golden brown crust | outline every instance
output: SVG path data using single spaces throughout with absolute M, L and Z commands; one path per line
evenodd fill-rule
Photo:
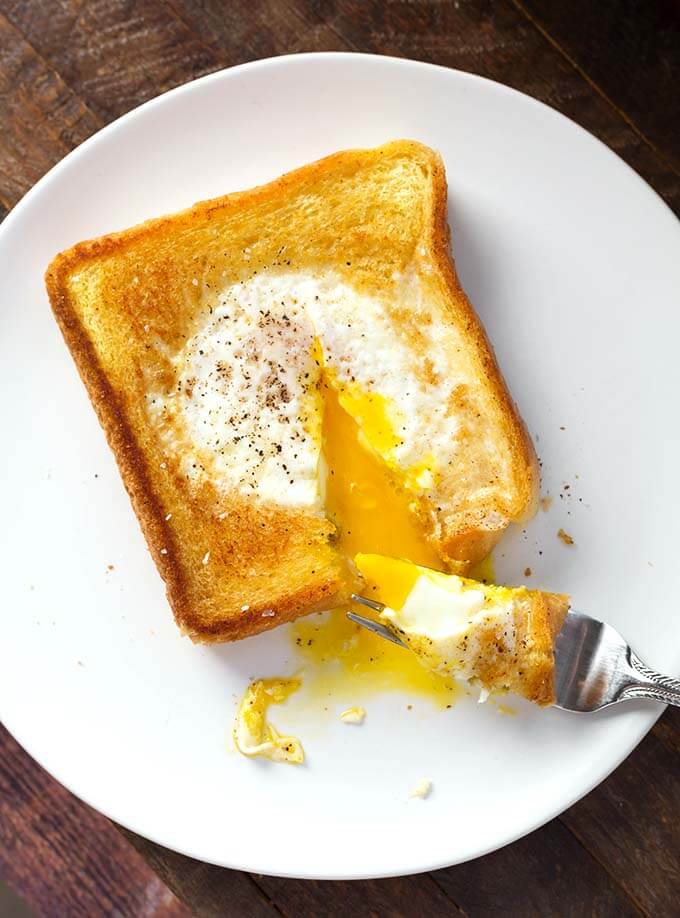
M 527 520 L 536 513 L 539 490 L 539 467 L 532 441 L 502 376 L 490 341 L 459 280 L 451 250 L 451 232 L 447 217 L 447 184 L 444 163 L 436 153 L 434 159 L 434 185 L 431 248 L 448 293 L 448 299 L 464 317 L 468 335 L 477 344 L 476 351 L 482 360 L 480 370 L 493 391 L 499 407 L 499 413 L 506 437 L 513 455 L 512 464 L 515 488 L 513 505 L 507 508 L 509 520 L 517 521 Z M 468 531 L 457 534 L 448 540 L 447 553 L 455 559 L 464 559 L 474 563 L 486 557 L 497 542 L 505 528 L 493 529 L 473 528 Z
M 114 454 L 126 489 L 153 558 L 164 581 L 173 609 L 181 609 L 184 605 L 185 588 L 182 569 L 172 561 L 175 553 L 161 554 L 161 546 L 172 546 L 174 536 L 163 523 L 163 512 L 149 479 L 144 453 L 139 449 L 120 405 L 106 375 L 102 370 L 92 343 L 78 319 L 69 301 L 65 279 L 70 260 L 60 255 L 51 263 L 46 275 L 46 284 L 53 311 L 107 439 L 109 446 Z
M 180 213 L 148 221 L 131 229 L 82 243 L 57 256 L 47 270 L 46 283 L 52 307 L 112 449 L 180 627 L 195 640 L 211 642 L 245 637 L 346 598 L 351 585 L 346 566 L 330 542 L 332 526 L 312 513 L 294 514 L 245 506 L 237 498 L 228 502 L 229 521 L 222 525 L 213 505 L 220 501 L 209 489 L 189 495 L 176 466 L 159 471 L 160 454 L 143 409 L 150 379 L 160 379 L 167 370 L 161 357 L 144 342 L 143 323 L 148 318 L 164 348 L 177 351 L 185 337 L 198 301 L 188 279 L 191 271 L 201 272 L 209 290 L 227 270 L 238 271 L 222 250 L 232 233 L 242 244 L 256 232 L 302 189 L 312 197 L 318 187 L 361 181 L 361 170 L 392 159 L 419 164 L 431 187 L 415 219 L 425 220 L 436 277 L 457 321 L 462 316 L 495 404 L 494 424 L 507 442 L 513 474 L 509 500 L 481 516 L 477 508 L 440 521 L 441 533 L 433 538 L 447 566 L 460 568 L 486 554 L 510 521 L 530 513 L 537 482 L 535 456 L 502 379 L 484 333 L 461 287 L 449 254 L 446 215 L 446 183 L 442 160 L 426 147 L 411 141 L 398 141 L 372 151 L 345 151 L 304 167 L 261 187 L 201 203 Z M 354 253 L 351 280 L 359 289 L 388 283 L 392 245 L 402 268 L 404 256 L 396 239 L 369 233 L 360 214 L 341 240 L 346 251 Z M 312 268 L 331 256 L 345 271 L 333 230 L 326 220 L 305 246 L 294 238 L 286 239 L 292 259 L 306 257 Z M 287 233 L 286 221 L 278 217 L 281 233 Z M 211 554 L 209 566 L 201 564 L 207 550 Z
M 514 633 L 509 644 L 504 631 L 499 634 L 499 624 L 492 616 L 479 627 L 477 637 L 477 653 L 472 667 L 474 675 L 483 686 L 492 692 L 510 691 L 540 706 L 548 706 L 555 702 L 554 677 L 554 641 L 569 607 L 568 596 L 526 590 L 526 588 L 507 589 L 508 600 L 514 603 Z

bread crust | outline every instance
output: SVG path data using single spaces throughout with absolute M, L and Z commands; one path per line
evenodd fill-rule
M 557 594 L 550 594 L 539 591 L 524 591 L 520 587 L 516 590 L 522 601 L 518 602 L 514 618 L 515 647 L 512 653 L 503 650 L 502 637 L 495 626 L 481 627 L 478 635 L 479 651 L 474 666 L 474 675 L 483 686 L 492 692 L 513 692 L 540 706 L 549 706 L 555 703 L 554 670 L 554 640 L 569 609 L 569 597 Z
M 440 156 L 436 155 L 434 162 L 434 187 L 431 247 L 438 267 L 447 289 L 449 302 L 455 302 L 458 309 L 465 312 L 468 334 L 475 340 L 484 365 L 484 370 L 488 383 L 492 386 L 505 420 L 506 433 L 513 449 L 513 463 L 519 471 L 517 478 L 517 514 L 512 521 L 519 522 L 531 518 L 537 510 L 540 477 L 538 461 L 531 437 L 503 378 L 490 340 L 460 282 L 452 253 L 452 236 L 447 217 L 447 202 L 448 190 L 444 165 Z M 467 551 L 476 562 L 487 556 L 500 537 L 490 533 L 485 536 L 477 530 L 473 538 L 478 539 L 479 551 Z M 467 536 L 460 539 L 459 545 L 464 545 Z M 459 556 L 466 557 L 464 547 Z
M 373 157 L 413 157 L 431 172 L 431 201 L 427 202 L 429 248 L 437 266 L 436 281 L 442 285 L 444 298 L 463 314 L 467 330 L 483 363 L 482 370 L 497 402 L 511 456 L 514 479 L 514 501 L 505 510 L 506 519 L 495 528 L 471 513 L 468 522 L 460 521 L 455 532 L 443 531 L 436 546 L 448 568 L 460 569 L 486 555 L 505 529 L 508 520 L 524 518 L 534 511 L 538 487 L 537 463 L 533 447 L 507 390 L 485 334 L 459 282 L 449 250 L 449 230 L 446 217 L 447 188 L 443 163 L 437 154 L 416 141 L 396 141 L 373 151 L 351 150 L 337 153 L 255 188 L 197 204 L 174 215 L 152 219 L 136 227 L 78 244 L 55 257 L 46 272 L 46 284 L 52 308 L 114 455 L 153 558 L 166 585 L 168 597 L 179 627 L 196 642 L 228 641 L 255 634 L 301 615 L 344 602 L 357 582 L 331 543 L 332 527 L 327 521 L 305 516 L 304 520 L 291 522 L 289 515 L 272 513 L 266 519 L 268 545 L 284 545 L 282 566 L 294 560 L 287 586 L 277 580 L 274 599 L 255 588 L 256 576 L 239 575 L 233 559 L 225 558 L 223 579 L 237 578 L 237 586 L 204 599 L 215 575 L 198 567 L 203 548 L 186 545 L 193 526 L 167 522 L 168 506 L 177 507 L 176 487 L 161 480 L 152 455 L 141 440 L 139 420 L 133 419 L 130 394 L 113 383 L 79 307 L 79 295 L 74 287 L 83 273 L 101 264 L 121 263 L 124 273 L 135 260 L 135 252 L 156 251 L 164 240 L 182 240 L 193 232 L 207 234 L 212 223 L 250 208 L 262 211 L 290 195 L 304 182 L 308 187 L 335 174 L 341 175 Z M 248 535 L 248 509 L 239 508 L 246 548 L 235 558 L 240 563 L 261 554 L 254 568 L 259 573 L 278 561 L 272 548 L 261 553 L 255 534 Z M 174 280 L 161 257 L 156 270 L 172 292 Z M 212 520 L 204 526 L 217 544 L 222 537 Z M 120 289 L 110 294 L 113 303 L 124 303 Z M 300 558 L 306 550 L 311 560 L 306 573 Z

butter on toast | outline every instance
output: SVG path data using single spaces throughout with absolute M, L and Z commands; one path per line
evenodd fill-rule
M 315 610 L 333 607 L 347 599 L 354 576 L 337 544 L 335 525 L 324 513 L 323 392 L 330 385 L 358 426 L 363 447 L 378 457 L 442 568 L 461 572 L 488 553 L 510 522 L 528 517 L 535 507 L 538 477 L 534 452 L 500 374 L 488 341 L 459 283 L 449 252 L 445 169 L 438 154 L 414 141 L 396 141 L 375 149 L 341 152 L 288 174 L 267 185 L 195 205 L 186 211 L 76 246 L 54 258 L 45 278 L 53 310 L 108 438 L 181 629 L 197 642 L 239 639 Z

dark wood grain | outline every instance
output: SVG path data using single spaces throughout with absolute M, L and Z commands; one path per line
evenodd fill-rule
M 9 209 L 52 166 L 103 124 L 65 84 L 54 70 L 50 69 L 12 24 L 0 13 L 0 201 Z
M 219 60 L 163 2 L 152 0 L 89 0 L 85 3 L 8 2 L 4 0 L 0 6 L 11 23 L 68 85 L 76 88 L 80 98 L 103 122 L 107 122 L 167 89 L 212 71 L 220 66 Z
M 118 829 L 122 834 L 156 872 L 166 885 L 184 902 L 190 904 L 193 914 L 201 918 L 239 918 L 246 915 L 250 918 L 264 918 L 282 913 L 281 908 L 270 900 L 255 878 L 249 874 L 215 867 L 174 852 L 123 829 Z
M 507 84 L 545 102 L 581 124 L 618 153 L 656 189 L 676 211 L 680 213 L 680 178 L 672 167 L 621 115 L 604 95 L 594 91 L 591 83 L 514 3 L 479 0 L 472 2 L 410 2 L 406 0 L 358 4 L 350 0 L 289 0 L 312 21 L 330 26 L 350 42 L 354 49 L 414 58 L 476 73 Z M 676 82 L 680 77 L 680 68 L 677 63 L 672 68 Z
M 304 881 L 259 875 L 246 875 L 200 863 L 173 853 L 153 843 L 125 831 L 125 836 L 155 869 L 166 884 L 179 898 L 190 903 L 196 914 L 204 918 L 229 914 L 219 903 L 233 902 L 236 881 L 246 882 L 262 897 L 261 902 L 287 916 L 345 914 L 360 918 L 377 915 L 385 916 L 407 914 L 429 915 L 462 914 L 450 896 L 428 875 L 384 880 L 343 882 Z M 235 914 L 261 915 L 266 913 L 241 902 Z
M 677 752 L 668 748 L 654 736 L 650 736 L 602 786 L 574 806 L 561 817 L 562 821 L 626 891 L 632 900 L 647 913 L 656 916 L 678 916 L 680 901 L 680 832 L 678 826 L 680 811 L 680 762 Z
M 364 51 L 410 57 L 478 73 L 520 89 L 575 119 L 616 151 L 680 213 L 678 105 L 680 101 L 680 3 L 676 0 L 439 0 L 236 0 L 87 0 L 0 0 L 0 219 L 52 164 L 105 123 L 162 91 L 219 68 L 279 53 L 312 50 Z M 352 883 L 322 883 L 253 876 L 198 863 L 117 828 L 73 797 L 36 765 L 4 731 L 0 732 L 0 872 L 41 915 L 291 915 L 577 915 L 678 915 L 680 898 L 680 711 L 668 711 L 637 750 L 607 781 L 559 818 L 530 836 L 480 860 L 419 877 Z
M 263 876 L 255 878 L 258 883 L 282 909 L 286 915 L 305 915 L 344 914 L 365 918 L 372 916 L 427 915 L 449 915 L 454 916 L 463 914 L 456 904 L 431 876 L 422 875 L 410 877 L 365 881 L 302 881 Z
M 0 876 L 16 889 L 37 914 L 67 916 L 109 915 L 157 918 L 189 918 L 191 911 L 177 899 L 148 865 L 124 840 L 109 821 L 80 802 L 49 776 L 25 753 L 4 729 L 0 726 Z
M 654 726 L 652 733 L 670 750 L 677 756 L 680 756 L 680 709 L 676 708 L 669 708 Z
M 680 19 L 676 0 L 571 0 L 516 0 L 550 40 L 568 56 L 596 89 L 615 105 L 621 116 L 638 130 L 662 157 L 666 158 L 676 171 L 680 171 L 680 93 L 678 85 L 678 71 L 680 67 Z
M 482 915 L 543 916 L 552 914 L 581 916 L 590 915 L 626 918 L 640 913 L 621 888 L 568 830 L 556 819 L 538 832 L 483 858 L 452 868 L 436 872 L 433 877 L 460 905 L 468 915 Z
M 147 0 L 142 4 L 120 0 L 96 0 L 83 6 L 68 1 L 58 5 L 0 1 L 0 10 L 40 55 L 100 119 L 108 120 L 166 89 L 221 67 L 282 51 L 347 49 L 408 56 L 474 72 L 505 82 L 553 106 L 585 126 L 627 160 L 680 213 L 680 179 L 670 163 L 620 113 L 571 62 L 512 1 L 476 0 L 472 2 L 418 2 L 358 3 L 354 0 L 295 0 L 255 4 L 237 3 L 225 4 L 218 0 Z M 677 85 L 678 67 L 668 55 L 663 59 Z M 3 198 L 13 204 L 15 196 L 6 193 Z
M 164 0 L 167 4 L 204 44 L 210 47 L 221 66 L 274 56 L 281 53 L 283 47 L 287 53 L 313 51 L 353 50 L 351 45 L 326 22 L 312 22 L 305 15 L 304 9 L 285 2 L 272 4 L 254 3 L 248 16 L 244 16 L 240 4 L 225 4 L 216 0 Z

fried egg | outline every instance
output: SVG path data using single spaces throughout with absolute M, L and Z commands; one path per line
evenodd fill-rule
M 300 740 L 295 737 L 281 735 L 267 719 L 269 705 L 283 703 L 291 694 L 299 689 L 301 684 L 299 679 L 270 678 L 257 680 L 250 684 L 240 703 L 234 728 L 234 738 L 237 749 L 244 755 L 251 757 L 263 757 L 279 763 L 300 764 L 304 763 L 304 751 Z
M 414 351 L 412 330 L 396 317 L 393 302 L 360 292 L 331 272 L 315 275 L 293 272 L 273 274 L 265 272 L 228 286 L 206 306 L 203 316 L 181 350 L 171 359 L 174 384 L 163 391 L 153 387 L 146 398 L 149 415 L 161 432 L 166 448 L 178 456 L 184 476 L 195 483 L 207 478 L 219 488 L 238 491 L 256 500 L 322 510 L 328 468 L 321 460 L 323 448 L 322 426 L 326 391 L 333 389 L 343 410 L 357 423 L 362 445 L 378 457 L 413 495 L 436 489 L 437 470 L 446 466 L 456 449 L 456 428 L 450 404 L 459 381 L 451 370 L 446 343 L 433 331 L 431 322 L 423 321 L 420 332 L 427 345 L 426 361 Z M 403 279 L 396 300 L 412 315 L 422 310 L 420 283 L 415 276 Z

